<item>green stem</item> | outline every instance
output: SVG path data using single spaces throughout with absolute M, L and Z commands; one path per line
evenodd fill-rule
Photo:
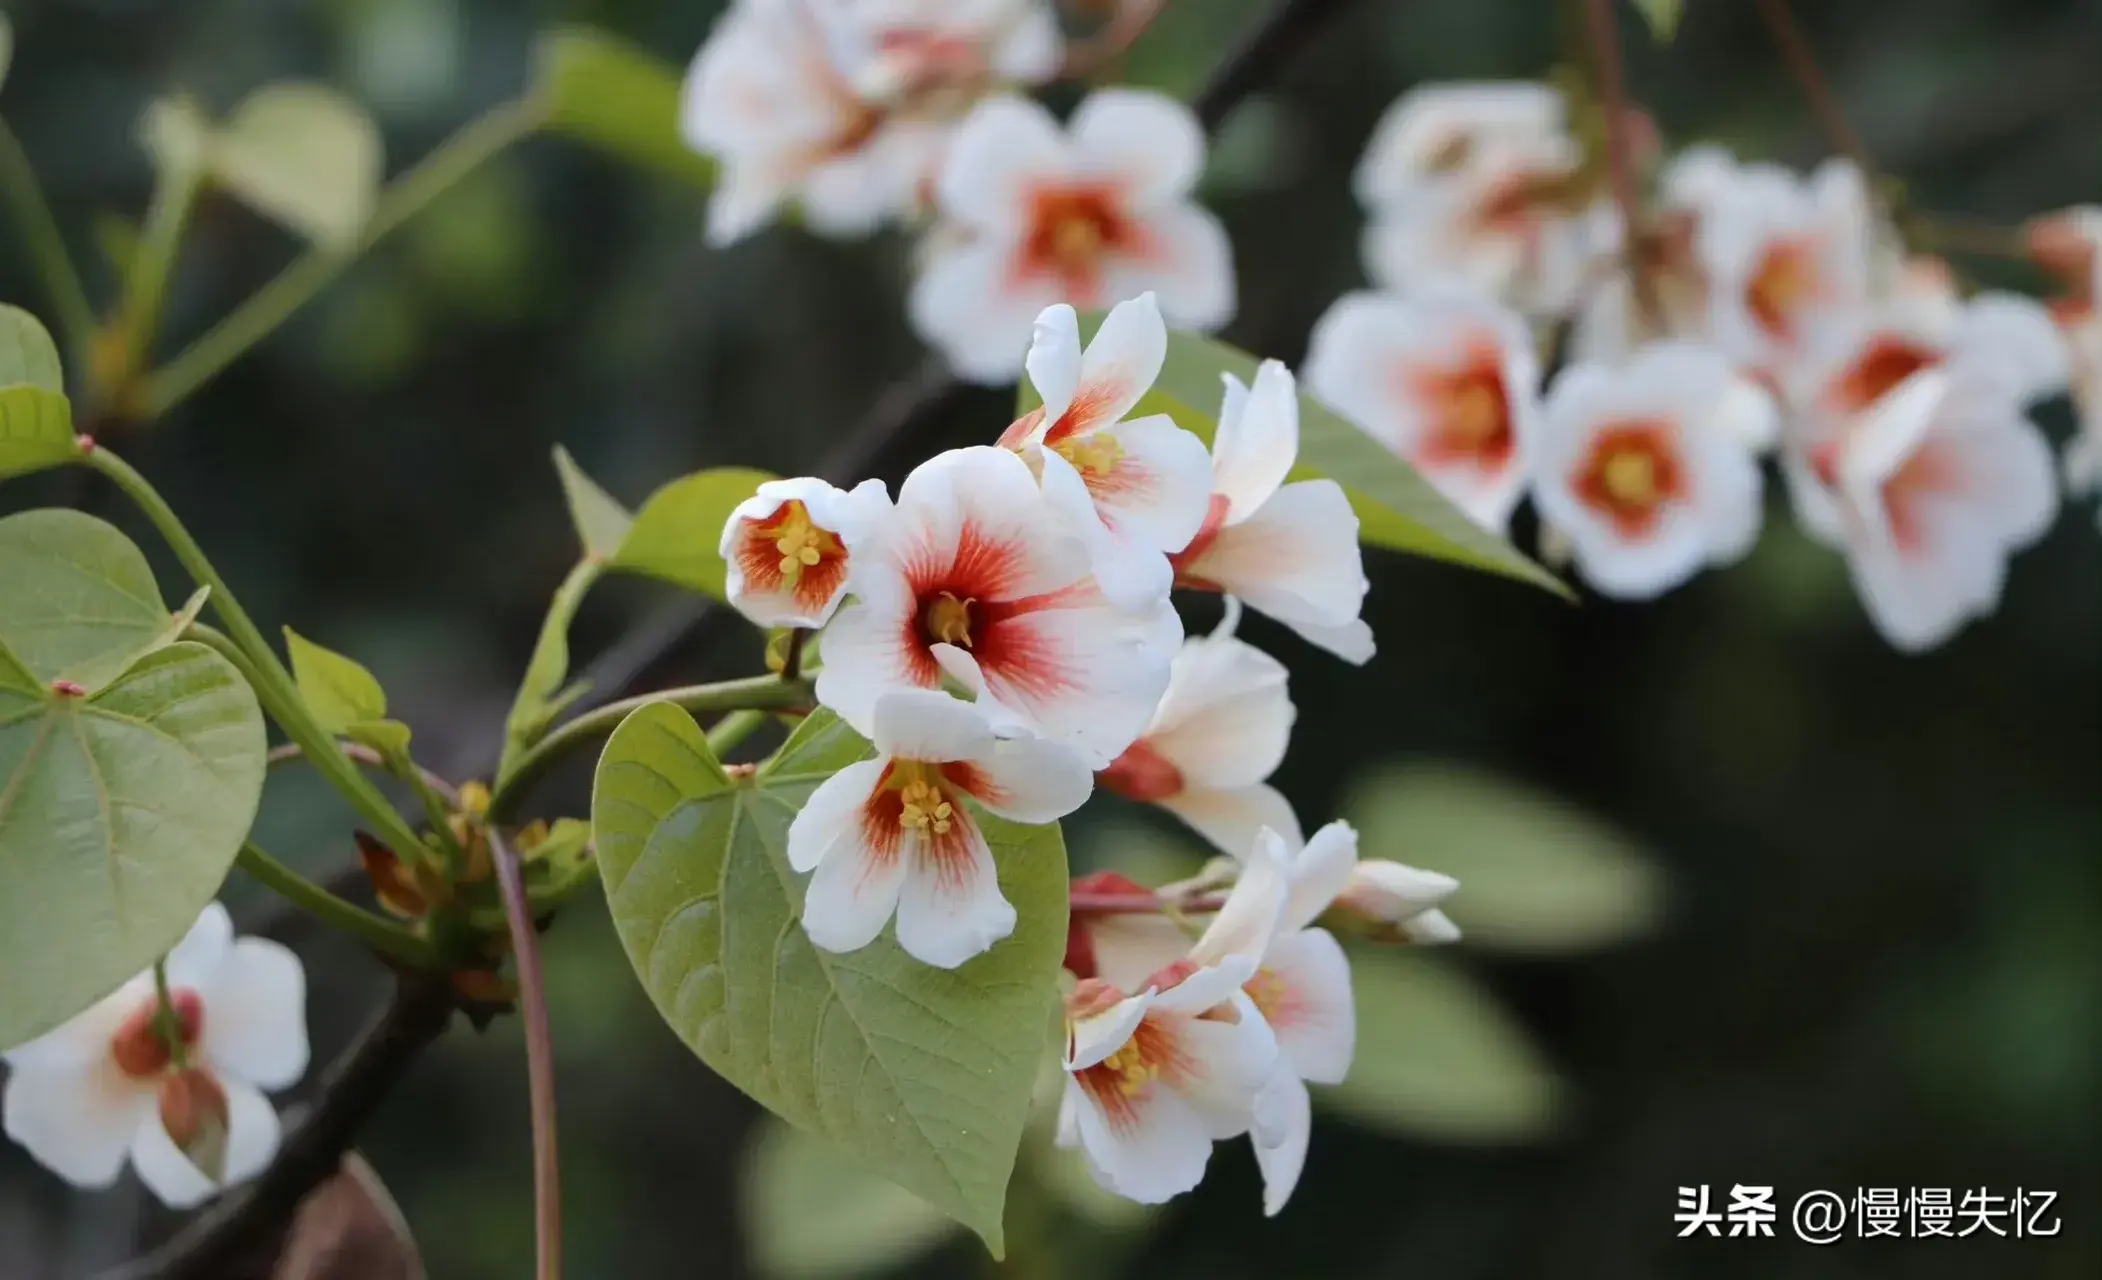
M 561 708 L 548 700 L 557 695 L 568 668 L 568 632 L 585 596 L 604 572 L 604 563 L 589 555 L 570 570 L 554 594 L 542 624 L 527 670 L 506 720 L 506 739 L 495 776 L 499 781 L 507 776 L 517 761 L 547 732 L 547 723 Z
M 667 702 L 696 714 L 744 710 L 775 711 L 811 706 L 813 691 L 809 681 L 785 681 L 770 675 L 667 690 L 610 703 L 565 723 L 519 757 L 512 771 L 496 786 L 487 815 L 492 827 L 508 821 L 531 786 L 558 762 L 572 752 L 612 732 L 630 714 L 644 706 Z
M 244 843 L 237 856 L 237 866 L 296 907 L 382 953 L 419 968 L 436 969 L 443 967 L 434 949 L 427 940 L 400 925 L 342 899 L 288 867 L 251 842 Z
M 387 755 L 383 757 L 387 771 L 410 788 L 423 808 L 426 820 L 437 843 L 449 876 L 456 878 L 466 869 L 467 855 L 450 822 L 451 811 L 434 788 L 427 783 L 423 772 L 406 756 Z
M 706 736 L 712 751 L 720 759 L 741 744 L 767 722 L 769 714 L 760 710 L 745 709 L 730 712 L 709 729 Z
M 158 417 L 186 398 L 282 325 L 363 253 L 493 157 L 539 130 L 548 112 L 543 102 L 528 98 L 504 104 L 462 128 L 386 189 L 357 239 L 347 246 L 313 250 L 302 256 L 149 378 L 143 396 L 147 416 Z
M 178 1072 L 188 1068 L 188 1049 L 172 996 L 166 973 L 166 958 L 162 957 L 154 962 L 152 969 L 157 997 L 155 1020 L 156 1033 L 169 1051 L 173 1068 Z
M 136 403 L 129 380 L 147 363 L 158 329 L 167 293 L 189 220 L 205 178 L 202 166 L 171 163 L 161 168 L 138 246 L 127 274 L 124 300 L 117 314 L 127 351 L 118 369 L 126 384 L 103 388 L 122 414 Z
M 65 246 L 59 227 L 18 137 L 6 122 L 0 119 L 0 186 L 4 186 L 12 203 L 18 227 L 47 290 L 68 349 L 75 363 L 86 359 L 94 338 L 96 321 L 86 290 Z

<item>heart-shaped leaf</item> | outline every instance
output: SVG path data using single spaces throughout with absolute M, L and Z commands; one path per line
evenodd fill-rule
M 40 386 L 24 384 L 0 387 L 0 479 L 31 473 L 77 460 L 81 455 L 67 399 L 63 395 Z
M 56 344 L 42 324 L 30 313 L 9 305 L 0 304 L 0 386 L 31 385 L 55 393 L 64 393 L 63 373 Z
M 734 507 L 755 493 L 759 484 L 775 478 L 771 473 L 755 469 L 729 467 L 704 470 L 664 485 L 644 503 L 610 567 L 655 578 L 721 599 L 725 596 L 726 566 L 718 550 L 723 527 Z
M 173 614 L 166 608 L 145 557 L 123 533 L 104 521 L 72 510 L 40 508 L 0 519 L 0 601 L 0 640 L 39 685 L 64 680 L 92 691 L 111 681 L 145 652 L 173 641 L 194 617 L 192 608 Z
M 713 165 L 686 146 L 679 132 L 681 70 L 626 41 L 586 26 L 564 26 L 543 35 L 536 51 L 535 89 L 547 107 L 549 128 L 598 148 L 618 158 L 704 187 L 713 182 Z
M 383 176 L 382 142 L 377 126 L 359 105 L 332 89 L 312 83 L 286 82 L 264 86 L 247 96 L 209 140 L 209 168 L 216 181 L 259 212 L 324 247 L 340 248 L 353 244 L 371 217 Z
M 219 887 L 254 819 L 265 771 L 265 735 L 255 696 L 227 661 L 206 647 L 185 641 L 151 652 L 106 686 L 83 696 L 55 692 L 0 648 L 0 975 L 0 1047 L 12 1047 L 53 1028 L 145 968 L 182 938 Z
M 784 861 L 785 833 L 806 797 L 825 777 L 870 754 L 869 745 L 827 712 L 814 713 L 755 777 L 729 779 L 690 715 L 666 703 L 631 714 L 609 741 L 595 780 L 593 831 L 613 920 L 638 974 L 666 1021 L 710 1066 L 778 1115 L 821 1137 L 974 1229 L 1000 1255 L 1004 1198 L 1053 1018 L 1066 928 L 1066 861 L 1057 826 L 1027 828 L 981 818 L 1019 922 L 1013 936 L 953 972 L 913 961 L 887 937 L 845 956 L 815 949 L 798 926 L 803 886 Z

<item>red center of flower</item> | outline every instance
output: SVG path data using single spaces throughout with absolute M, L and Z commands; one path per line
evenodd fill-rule
M 789 499 L 764 520 L 744 520 L 735 553 L 749 589 L 764 593 L 788 592 L 803 609 L 821 609 L 843 583 L 848 570 L 848 552 L 836 534 L 816 525 L 804 503 Z
M 1756 322 L 1770 337 L 1789 343 L 1796 339 L 1796 317 L 1803 306 L 1816 298 L 1823 289 L 1815 251 L 1815 241 L 1805 236 L 1778 240 L 1767 247 L 1745 288 L 1745 304 Z
M 160 1002 L 154 996 L 125 1019 L 111 1038 L 110 1054 L 119 1071 L 133 1080 L 157 1077 L 171 1065 L 172 1052 L 160 1033 Z M 199 993 L 188 989 L 176 989 L 169 994 L 177 1035 L 186 1051 L 200 1042 L 204 1023 L 204 1004 Z
M 1139 1025 L 1129 1040 L 1102 1062 L 1076 1073 L 1077 1081 L 1100 1110 L 1112 1131 L 1130 1132 L 1138 1123 L 1138 1108 L 1152 1096 L 1157 1085 L 1175 1086 L 1195 1074 L 1195 1064 L 1187 1057 L 1172 1029 L 1156 1016 L 1148 1015 Z
M 1135 742 L 1108 766 L 1097 774 L 1098 784 L 1117 794 L 1141 803 L 1154 803 L 1176 796 L 1184 790 L 1185 781 L 1178 767 L 1143 738 Z
M 1575 483 L 1576 493 L 1584 503 L 1609 521 L 1623 538 L 1636 539 L 1651 535 L 1669 503 L 1686 496 L 1686 480 L 1677 450 L 1674 426 L 1663 420 L 1633 420 L 1608 425 L 1597 434 Z
M 1217 584 L 1191 572 L 1192 566 L 1196 565 L 1217 541 L 1225 527 L 1230 501 L 1225 494 L 1214 493 L 1210 499 L 1205 518 L 1198 532 L 1184 549 L 1168 556 L 1175 575 L 1175 585 L 1191 589 L 1217 592 L 1221 589 Z
M 1127 257 L 1144 252 L 1147 240 L 1140 225 L 1127 216 L 1122 193 L 1110 184 L 1094 183 L 1039 187 L 1031 196 L 1021 251 L 1013 267 L 1017 282 L 1049 278 L 1059 282 L 1065 300 L 1084 309 L 1100 306 L 1104 258 Z
M 1496 345 L 1487 335 L 1476 335 L 1468 340 L 1457 363 L 1443 368 L 1409 370 L 1405 375 L 1411 396 L 1428 411 L 1429 429 L 1422 441 L 1420 463 L 1438 468 L 1466 464 L 1491 472 L 1501 471 L 1509 462 L 1515 446 L 1510 402 Z
M 1914 374 L 1940 363 L 1941 355 L 1931 347 L 1897 336 L 1887 334 L 1876 337 L 1832 384 L 1827 396 L 1833 407 L 1848 414 L 1861 412 Z
M 908 677 L 922 688 L 940 688 L 942 672 L 932 653 L 933 645 L 948 644 L 967 652 L 1002 695 L 1033 699 L 1049 698 L 1072 689 L 1080 677 L 1056 642 L 1030 623 L 1036 613 L 1061 607 L 1070 592 L 1092 590 L 1091 582 L 1035 596 L 1017 594 L 1030 569 L 1030 549 L 1024 544 L 989 540 L 975 522 L 967 522 L 952 554 L 924 550 L 909 561 L 906 574 L 914 603 L 905 615 L 901 646 Z

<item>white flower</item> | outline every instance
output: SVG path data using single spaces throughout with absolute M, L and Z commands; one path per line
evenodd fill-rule
M 1162 805 L 1225 852 L 1239 854 L 1250 848 L 1260 828 L 1275 828 L 1296 845 L 1301 835 L 1290 803 L 1265 781 L 1283 760 L 1296 712 L 1287 689 L 1288 672 L 1281 663 L 1231 634 L 1230 624 L 1210 637 L 1188 637 L 1174 659 L 1168 687 L 1147 731 L 1098 776 L 1102 787 L 1133 800 Z
M 229 916 L 214 902 L 165 960 L 166 978 L 188 1066 L 179 1072 L 158 1030 L 160 1008 L 152 972 L 142 973 L 64 1025 L 3 1055 L 10 1069 L 4 1098 L 4 1132 L 39 1161 L 79 1188 L 112 1186 L 128 1157 L 142 1180 L 166 1205 L 191 1208 L 224 1187 L 252 1178 L 269 1164 L 279 1141 L 279 1118 L 262 1091 L 286 1089 L 304 1074 L 308 1060 L 303 969 L 290 950 L 262 938 L 234 939 Z M 223 1127 L 223 1179 L 216 1183 L 184 1153 L 187 1146 L 212 1144 L 201 1129 Z
M 1479 525 L 1502 532 L 1520 496 L 1525 478 L 1527 442 L 1536 429 L 1539 372 L 1531 335 L 1520 317 L 1478 293 L 1431 287 L 1406 298 L 1362 292 L 1341 297 L 1314 327 L 1305 372 L 1308 391 L 1408 462 Z
M 840 609 L 824 633 L 824 663 L 816 695 L 864 735 L 873 735 L 876 702 L 885 693 L 903 689 L 939 689 L 946 675 L 973 693 L 996 724 L 1020 726 L 1079 750 L 1091 768 L 1106 765 L 1142 732 L 1164 690 L 1181 627 L 1165 598 L 1147 612 L 1121 611 L 1105 599 L 1091 575 L 1088 546 L 1071 532 L 1022 459 L 1010 450 L 986 446 L 949 451 L 921 465 L 904 482 L 887 526 L 856 559 L 854 599 Z
M 875 703 L 873 739 L 878 758 L 849 765 L 817 786 L 790 826 L 786 856 L 792 870 L 814 874 L 806 889 L 801 923 L 814 944 L 828 951 L 851 952 L 871 943 L 895 913 L 898 945 L 922 962 L 949 970 L 980 954 L 1011 933 L 1017 916 L 999 889 L 991 847 L 964 802 L 967 797 L 997 816 L 1029 824 L 1051 823 L 1083 804 L 1092 788 L 1088 769 L 1073 752 L 1040 739 L 997 736 L 979 710 L 944 693 L 912 690 L 885 694 Z
M 786 201 L 798 199 L 811 226 L 828 235 L 863 235 L 886 219 L 909 213 L 921 204 L 960 116 L 970 103 L 998 82 L 1046 80 L 1060 63 L 1060 41 L 1054 14 L 1041 0 L 887 0 L 849 5 L 832 0 L 735 0 L 695 57 L 684 84 L 680 124 L 688 144 L 721 166 L 709 209 L 709 238 L 727 244 L 760 227 Z
M 1571 362 L 1618 363 L 1649 342 L 1668 337 L 1706 340 L 1710 327 L 1709 280 L 1699 250 L 1701 228 L 1728 199 L 1740 172 L 1735 159 L 1720 148 L 1696 145 L 1675 155 L 1658 177 L 1657 203 L 1638 249 L 1657 317 L 1643 316 L 1618 238 L 1612 248 L 1616 261 L 1610 274 L 1593 286 L 1577 315 L 1568 341 Z
M 1869 303 L 1881 251 L 1862 175 L 1850 162 L 1834 158 L 1806 180 L 1778 166 L 1755 164 L 1739 168 L 1722 196 L 1712 199 L 1700 224 L 1695 244 L 1709 282 L 1710 333 L 1725 353 L 1745 366 L 1783 376 L 1833 329 Z
M 1229 594 L 1289 627 L 1310 642 L 1361 666 L 1375 653 L 1372 632 L 1359 616 L 1368 585 L 1357 540 L 1358 521 L 1341 486 L 1327 478 L 1284 484 L 1298 453 L 1299 407 L 1293 375 L 1274 359 L 1260 365 L 1252 391 L 1229 373 L 1213 448 L 1213 497 L 1204 525 L 1188 546 L 1171 557 L 1180 586 Z
M 1040 474 L 1046 497 L 1067 513 L 1071 527 L 1089 543 L 1095 576 L 1106 596 L 1123 607 L 1140 608 L 1155 604 L 1170 592 L 1173 574 L 1165 554 L 1185 547 L 1201 526 L 1211 498 L 1211 463 L 1203 442 L 1162 414 L 1123 420 L 1156 380 L 1165 356 L 1167 333 L 1153 294 L 1148 292 L 1113 308 L 1083 354 L 1074 309 L 1061 302 L 1039 315 L 1025 368 L 1045 404 L 1010 426 L 1000 443 L 1023 452 Z
M 1771 399 L 1710 349 L 1664 342 L 1644 349 L 1623 366 L 1577 365 L 1562 372 L 1550 389 L 1536 458 L 1535 495 L 1544 521 L 1569 539 L 1577 568 L 1598 591 L 1625 599 L 1653 597 L 1686 580 L 1704 566 L 1730 563 L 1749 551 L 1762 520 L 1762 481 L 1752 447 L 1775 431 Z
M 819 627 L 827 621 L 850 587 L 853 553 L 882 526 L 889 503 L 882 482 L 870 479 L 849 494 L 811 476 L 763 482 L 754 496 L 737 505 L 726 522 L 718 549 L 726 564 L 726 599 L 751 621 L 766 627 Z
M 1081 1148 L 1095 1180 L 1112 1193 L 1144 1203 L 1159 1203 L 1198 1185 L 1215 1142 L 1255 1131 L 1259 1141 L 1275 1139 L 1277 1119 L 1258 1110 L 1258 1097 L 1276 1069 L 1280 1048 L 1270 1028 L 1241 987 L 1255 976 L 1286 902 L 1287 888 L 1274 848 L 1265 847 L 1205 933 L 1187 953 L 1157 972 L 1131 979 L 1133 994 L 1099 978 L 1082 979 L 1067 1002 L 1066 1085 L 1059 1116 L 1058 1143 Z
M 1235 288 L 1230 244 L 1217 219 L 1189 198 L 1205 162 L 1202 127 L 1187 107 L 1157 93 L 1112 88 L 1089 95 L 1063 130 L 1043 106 L 1015 96 L 995 96 L 980 103 L 957 133 L 936 188 L 943 229 L 930 240 L 908 306 L 915 329 L 964 377 L 991 384 L 1012 379 L 1029 344 L 1033 321 L 1044 308 L 1061 301 L 1091 311 L 1152 290 L 1170 323 L 1203 331 L 1223 325 L 1235 311 Z
M 2027 403 L 2066 384 L 2066 352 L 2042 307 L 2010 295 L 1984 293 L 1969 302 L 1945 334 L 1904 318 L 1868 324 L 1833 349 L 1783 460 L 1796 510 L 1811 533 L 1844 546 L 1856 585 L 1873 620 L 1890 643 L 1913 652 L 1939 645 L 1970 617 L 1986 615 L 1998 604 L 2007 554 L 2040 538 L 2057 512 L 2056 475 L 2048 445 L 2025 413 Z

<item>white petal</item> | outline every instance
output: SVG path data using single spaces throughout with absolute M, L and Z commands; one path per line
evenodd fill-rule
M 919 761 L 940 762 L 973 759 L 991 750 L 994 735 L 982 712 L 971 704 L 937 691 L 907 690 L 885 694 L 875 703 L 872 742 L 882 757 Z
M 302 964 L 291 950 L 266 938 L 250 937 L 237 940 L 209 989 L 201 990 L 205 1011 L 201 1049 L 224 1076 L 270 1090 L 289 1088 L 305 1073 L 309 1059 L 305 1004 L 306 984 Z
M 1325 637 L 1356 622 L 1368 585 L 1357 540 L 1358 520 L 1340 486 L 1330 479 L 1295 482 L 1279 490 L 1248 520 L 1226 526 L 1212 546 L 1183 569 L 1187 576 L 1212 583 L 1257 610 L 1313 639 L 1310 627 Z M 1362 662 L 1362 657 L 1343 652 L 1345 657 Z
M 1075 309 L 1070 304 L 1058 303 L 1043 310 L 1034 322 L 1032 341 L 1025 360 L 1026 372 L 1041 401 L 1046 422 L 1056 422 L 1071 406 L 1080 383 L 1082 352 Z
M 1165 359 L 1167 336 L 1159 305 L 1153 293 L 1142 292 L 1114 305 L 1082 355 L 1077 389 L 1069 404 L 1053 417 L 1047 404 L 1047 438 L 1054 443 L 1070 434 L 1091 432 L 1121 421 L 1155 382 Z
M 107 1058 L 112 1037 L 135 1012 L 157 999 L 151 971 L 133 977 L 87 1009 L 42 1036 L 1 1053 L 0 1060 L 22 1069 L 85 1068 Z
M 1287 867 L 1292 889 L 1278 929 L 1283 935 L 1306 928 L 1327 909 L 1350 882 L 1358 862 L 1358 835 L 1349 822 L 1339 819 L 1322 826 L 1292 858 Z
M 1249 1132 L 1255 1123 L 1257 1095 L 1281 1062 L 1279 1046 L 1267 1023 L 1243 994 L 1235 993 L 1230 1003 L 1232 1020 L 1209 1018 L 1178 1019 L 1176 1035 L 1181 1048 L 1195 1066 L 1191 1075 L 1176 1086 L 1205 1124 L 1213 1140 L 1227 1140 Z
M 191 929 L 166 957 L 165 970 L 170 989 L 207 989 L 229 954 L 233 943 L 233 928 L 231 919 L 225 908 L 216 901 L 206 906 Z
M 966 812 L 958 810 L 950 836 L 940 841 L 940 853 L 922 832 L 907 839 L 909 868 L 898 900 L 896 934 L 900 946 L 913 957 L 938 968 L 953 969 L 982 954 L 1014 931 L 1018 915 L 1000 891 L 992 852 L 982 832 Z
M 1443 902 L 1459 888 L 1459 882 L 1449 876 L 1382 859 L 1367 859 L 1355 863 L 1343 892 L 1352 910 L 1389 923 L 1398 923 L 1421 914 Z
M 1094 1066 L 1105 1060 L 1128 1042 L 1151 1007 L 1153 997 L 1150 991 L 1125 998 L 1101 1012 L 1069 1021 L 1067 1049 L 1062 1059 L 1063 1068 L 1070 1072 Z
M 978 655 L 988 696 L 1038 729 L 1041 735 L 1076 748 L 1091 768 L 1105 767 L 1143 732 L 1167 683 L 1170 660 L 1132 620 L 1096 593 L 1075 589 L 1041 607 L 1002 621 L 1012 652 L 1028 655 L 1029 662 L 995 666 L 986 652 Z
M 1177 816 L 1220 851 L 1236 857 L 1245 855 L 1253 846 L 1258 833 L 1267 826 L 1295 844 L 1300 840 L 1300 826 L 1289 801 L 1278 790 L 1263 782 L 1243 787 L 1223 789 L 1194 785 L 1158 803 Z
M 1296 384 L 1284 365 L 1273 360 L 1261 363 L 1252 387 L 1237 393 L 1237 380 L 1226 374 L 1227 400 L 1223 406 L 1213 446 L 1214 491 L 1228 498 L 1227 523 L 1245 521 L 1276 494 L 1294 464 L 1299 446 L 1299 418 Z
M 1978 295 L 1965 304 L 1952 341 L 1951 376 L 1963 378 L 1982 377 L 2018 405 L 2064 390 L 2070 375 L 2066 346 L 2047 311 L 2031 299 L 2004 293 L 1991 292 Z
M 1309 1093 L 1300 1078 L 1289 1068 L 1274 1072 L 1257 1101 L 1257 1109 L 1276 1130 L 1273 1142 L 1266 1143 L 1258 1135 L 1253 1145 L 1264 1183 L 1264 1213 L 1274 1217 L 1286 1205 L 1301 1175 L 1310 1143 L 1312 1119 Z
M 879 127 L 876 133 L 854 150 L 831 156 L 812 167 L 803 179 L 800 202 L 805 224 L 813 233 L 836 240 L 866 237 L 888 219 L 915 209 L 924 178 L 931 177 L 941 152 L 941 135 L 914 123 L 894 120 Z
M 1128 1123 L 1113 1124 L 1077 1081 L 1069 1080 L 1067 1089 L 1082 1094 L 1074 1103 L 1082 1149 L 1096 1182 L 1112 1193 L 1141 1203 L 1158 1204 L 1195 1187 L 1202 1180 L 1213 1142 L 1197 1114 L 1174 1092 L 1158 1087 L 1131 1108 Z
M 1008 266 L 1016 250 L 1013 242 L 1000 234 L 988 233 L 968 242 L 930 247 L 907 299 L 908 317 L 916 334 L 940 351 L 960 378 L 984 385 L 1011 383 L 1026 358 L 1035 315 L 1056 298 L 1054 291 L 1011 278 Z
M 968 758 L 975 776 L 966 789 L 982 806 L 999 817 L 1026 824 L 1052 823 L 1081 807 L 1092 792 L 1093 776 L 1085 761 L 1071 749 L 1049 740 L 1020 736 L 986 744 L 986 748 Z
M 1190 941 L 1180 925 L 1162 915 L 1133 912 L 1102 914 L 1088 917 L 1085 926 L 1093 951 L 1098 977 L 1123 990 L 1146 988 L 1151 977 L 1185 957 Z
M 790 195 L 790 186 L 783 180 L 779 165 L 732 157 L 720 164 L 718 181 L 708 200 L 704 236 L 711 247 L 721 248 L 734 244 L 766 224 Z
M 1107 524 L 1139 545 L 1160 552 L 1177 552 L 1186 547 L 1205 521 L 1212 490 L 1212 460 L 1202 441 L 1164 415 L 1147 417 L 1108 428 L 1125 454 L 1113 471 L 1094 491 L 1095 503 Z
M 1046 178 L 1066 175 L 1070 166 L 1068 143 L 1051 114 L 1032 100 L 1002 93 L 982 100 L 960 126 L 951 143 L 936 191 L 944 215 L 982 229 L 1005 229 L 1022 225 L 1032 185 Z
M 1135 216 L 1146 249 L 1139 255 L 1105 261 L 1104 297 L 1133 299 L 1148 291 L 1156 292 L 1160 309 L 1167 323 L 1179 329 L 1203 332 L 1218 330 L 1234 317 L 1238 300 L 1232 243 L 1222 223 L 1210 211 L 1193 203 L 1179 201 Z
M 1340 1084 L 1350 1069 L 1355 1044 L 1355 1015 L 1349 963 L 1337 941 L 1324 929 L 1304 929 L 1275 940 L 1265 957 L 1263 969 L 1284 987 L 1286 994 L 1281 1006 L 1264 1010 L 1282 1053 L 1297 1074 L 1313 1083 Z
M 1457 942 L 1461 937 L 1461 931 L 1442 910 L 1434 908 L 1403 921 L 1400 927 L 1414 945 L 1443 945 Z
M 892 565 L 865 565 L 856 585 L 857 596 L 839 609 L 823 633 L 824 662 L 816 680 L 816 698 L 865 736 L 873 733 L 874 709 L 879 698 L 887 692 L 923 686 L 903 637 L 914 601 Z
M 1091 174 L 1117 177 L 1133 204 L 1144 207 L 1180 198 L 1193 188 L 1204 166 L 1205 144 L 1203 129 L 1188 106 L 1154 91 L 1111 88 L 1091 93 L 1074 112 L 1069 129 L 1079 160 Z
M 137 1128 L 131 1146 L 131 1159 L 143 1183 L 165 1204 L 178 1211 L 195 1207 L 225 1188 L 249 1180 L 266 1168 L 276 1152 L 280 1137 L 280 1121 L 273 1107 L 258 1090 L 239 1081 L 221 1078 L 220 1082 L 228 1105 L 228 1126 L 224 1184 L 214 1183 L 185 1156 L 164 1129 L 156 1112 L 148 1115 Z
M 995 76 L 1026 83 L 1038 83 L 1054 78 L 1062 63 L 1064 42 L 1055 11 L 1049 5 L 1032 3 L 1020 14 L 1011 18 L 1004 36 L 991 52 L 989 61 Z
M 83 1066 L 14 1066 L 0 1098 L 6 1136 L 23 1147 L 31 1156 L 76 1187 L 105 1188 L 116 1180 L 140 1120 L 154 1113 L 153 1089 L 125 1077 L 108 1061 L 106 1041 L 103 1060 Z
M 821 783 L 811 793 L 791 823 L 784 855 L 792 870 L 806 875 L 834 854 L 851 859 L 862 856 L 860 822 L 862 809 L 883 777 L 887 762 L 882 760 L 866 760 L 847 765 Z
M 1248 855 L 1242 859 L 1242 872 L 1218 914 L 1191 950 L 1189 958 L 1202 964 L 1219 965 L 1230 957 L 1261 957 L 1276 931 L 1290 893 L 1288 863 L 1291 853 L 1280 833 L 1267 829 L 1260 831 Z
M 1169 685 L 1145 739 L 1150 747 L 1173 763 L 1190 785 L 1212 788 L 1235 788 L 1253 785 L 1268 777 L 1283 760 L 1296 714 L 1288 689 L 1288 673 L 1284 665 L 1254 646 L 1230 636 L 1187 639 L 1173 660 Z
M 874 940 L 897 907 L 907 862 L 902 833 L 883 833 L 895 842 L 884 850 L 872 847 L 862 824 L 859 804 L 848 805 L 847 799 L 865 800 L 882 770 L 878 762 L 860 762 L 822 783 L 791 826 L 789 842 L 793 860 L 815 861 L 814 873 L 805 891 L 801 923 L 815 945 L 834 952 L 852 952 Z M 802 847 L 795 826 L 807 824 Z M 834 787 L 832 796 L 819 794 Z

